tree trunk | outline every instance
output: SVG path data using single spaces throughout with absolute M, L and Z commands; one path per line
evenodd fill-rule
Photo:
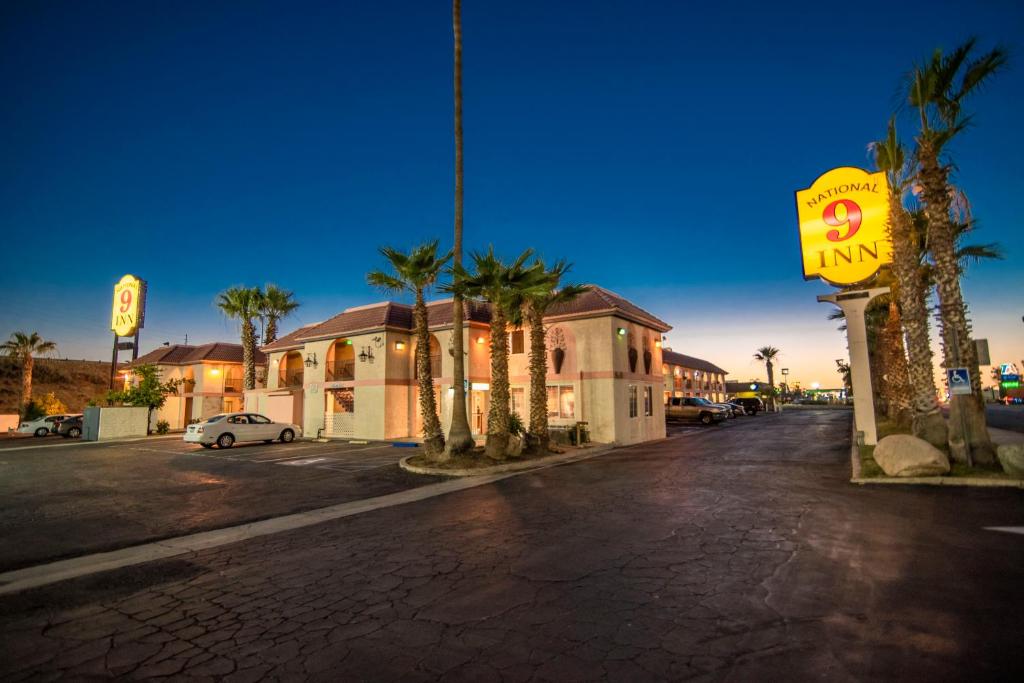
M 463 192 L 463 137 L 462 114 L 462 49 L 461 0 L 453 0 L 454 70 L 454 117 L 455 173 L 454 226 L 453 265 L 457 267 L 462 264 L 463 214 L 464 203 Z M 453 298 L 453 343 L 454 359 L 452 416 L 447 443 L 448 452 L 453 455 L 470 451 L 475 445 L 470 429 L 467 412 L 465 386 L 463 324 L 463 296 L 457 291 Z
M 769 386 L 770 393 L 769 396 L 769 410 L 774 412 L 776 403 L 775 398 L 774 383 L 773 364 L 770 360 L 766 360 L 766 370 Z
M 485 450 L 486 456 L 499 460 L 506 458 L 509 441 L 510 392 L 508 370 L 508 347 L 506 317 L 500 306 L 492 305 L 490 328 L 491 378 L 490 385 L 490 400 Z
M 940 165 L 935 151 L 928 144 L 921 144 L 919 154 L 923 204 L 928 223 L 928 243 L 933 262 L 939 305 L 944 368 L 967 367 L 973 391 L 971 395 L 953 395 L 950 402 L 949 433 L 950 453 L 954 460 L 970 463 L 991 464 L 995 462 L 995 452 L 987 430 L 978 360 L 962 295 L 959 278 L 959 266 L 950 209 L 950 188 L 948 182 L 948 169 Z
M 264 333 L 263 345 L 267 345 L 275 341 L 277 337 L 277 324 L 278 322 L 276 316 L 268 316 L 266 326 Z
M 948 438 L 946 422 L 941 413 L 935 384 L 927 305 L 928 294 L 918 252 L 912 236 L 910 217 L 904 208 L 900 198 L 894 189 L 889 192 L 890 235 L 893 246 L 893 261 L 892 268 L 898 283 L 897 292 L 903 329 L 905 333 L 909 382 L 912 398 L 912 431 L 914 435 L 941 449 L 947 448 Z
M 23 360 L 22 371 L 22 414 L 24 412 L 32 398 L 32 380 L 34 364 L 34 359 L 31 353 L 26 353 Z
M 243 319 L 242 326 L 241 336 L 243 356 L 244 386 L 245 390 L 251 390 L 255 388 L 255 352 L 256 338 L 254 325 L 251 319 Z
M 550 445 L 550 435 L 548 425 L 546 376 L 547 370 L 546 340 L 542 312 L 530 306 L 527 313 L 530 330 L 530 397 L 529 430 L 531 447 L 542 453 L 548 450 Z
M 417 342 L 415 358 L 419 393 L 419 407 L 423 426 L 424 448 L 427 458 L 436 462 L 440 462 L 448 459 L 444 446 L 444 439 L 435 401 L 434 386 L 430 361 L 430 338 L 428 326 L 427 311 L 422 288 L 416 290 L 414 313 L 414 323 Z
M 890 297 L 887 320 L 882 332 L 883 336 L 886 362 L 886 376 L 883 380 L 884 384 L 888 418 L 902 428 L 909 427 L 912 419 L 912 404 L 907 361 L 905 355 L 899 310 L 895 300 Z

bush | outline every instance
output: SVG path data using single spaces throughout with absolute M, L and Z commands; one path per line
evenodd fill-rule
M 509 433 L 516 436 L 522 436 L 526 430 L 523 422 L 520 416 L 515 412 L 511 412 L 509 420 Z
M 63 414 L 67 412 L 67 406 L 55 396 L 54 392 L 50 392 L 39 398 L 39 406 L 45 415 Z
M 45 416 L 47 414 L 41 405 L 33 399 L 25 405 L 23 416 L 23 421 L 33 421 Z
M 170 423 L 166 420 L 158 420 L 156 427 L 156 433 L 162 435 L 167 434 L 170 429 Z

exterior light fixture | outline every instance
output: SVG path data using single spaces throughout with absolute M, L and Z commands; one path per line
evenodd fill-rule
M 313 368 L 318 366 L 318 362 L 315 352 L 310 354 L 308 353 L 304 363 L 307 368 Z
M 658 348 L 662 348 L 662 341 L 660 340 L 656 340 L 655 343 L 655 347 Z
M 618 336 L 625 336 L 626 334 L 626 329 L 622 327 L 618 327 L 620 328 L 617 328 L 617 332 Z
M 273 360 L 273 364 L 278 367 L 280 360 L 276 358 Z
M 401 341 L 396 341 L 395 344 L 395 349 L 400 351 L 404 349 L 405 347 L 405 342 Z
M 482 336 L 478 336 L 476 339 L 476 343 L 478 344 L 482 344 L 485 342 L 485 338 Z
M 358 355 L 360 362 L 368 362 L 372 364 L 375 358 L 373 352 L 372 348 L 369 346 L 361 347 L 361 351 Z
M 220 374 L 220 369 L 216 368 L 212 368 L 210 371 L 210 375 L 216 376 Z

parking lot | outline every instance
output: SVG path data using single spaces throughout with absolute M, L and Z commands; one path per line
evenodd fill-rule
M 0 571 L 57 559 L 292 513 L 347 501 L 362 499 L 432 483 L 438 479 L 410 474 L 398 467 L 398 460 L 416 451 L 381 443 L 307 442 L 237 445 L 229 450 L 209 449 L 185 443 L 178 437 L 111 444 L 70 442 L 56 437 L 20 439 L 0 452 Z

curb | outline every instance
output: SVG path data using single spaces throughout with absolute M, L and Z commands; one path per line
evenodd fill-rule
M 1024 489 L 1024 479 L 1001 479 L 977 477 L 873 477 L 869 478 L 851 478 L 851 483 L 862 485 L 878 484 L 883 485 L 914 485 L 968 487 L 997 488 L 1019 488 Z
M 75 441 L 57 443 L 49 445 L 42 443 L 36 445 L 16 446 L 4 448 L 0 446 L 0 456 L 6 452 L 13 452 L 32 449 L 53 449 L 79 446 L 106 445 L 124 443 L 130 443 L 146 441 L 157 441 L 173 439 L 182 439 L 183 433 L 156 436 L 137 437 L 126 439 L 117 439 L 90 441 L 73 440 Z
M 554 465 L 573 462 L 598 456 L 616 448 L 614 445 L 608 444 L 585 448 L 569 453 L 558 454 L 526 461 L 482 468 L 465 468 L 451 469 L 415 466 L 408 461 L 419 454 L 414 454 L 401 459 L 399 463 L 401 468 L 412 473 L 435 476 L 462 477 L 483 476 L 538 469 Z

